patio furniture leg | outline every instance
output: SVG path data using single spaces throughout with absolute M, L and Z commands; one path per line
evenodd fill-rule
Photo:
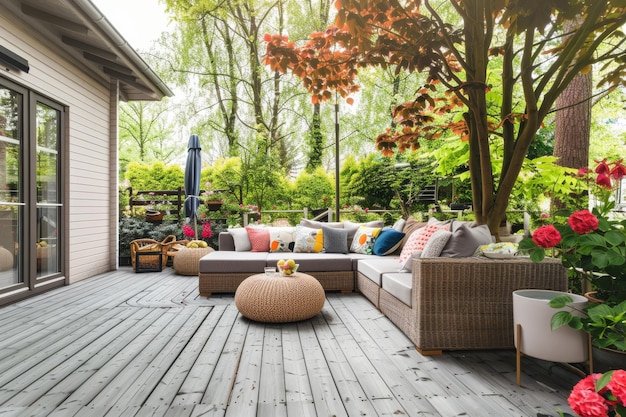
M 521 345 L 521 324 L 518 323 L 516 326 L 516 338 L 517 342 L 516 351 L 516 382 L 518 386 L 521 386 L 521 351 L 520 347 Z

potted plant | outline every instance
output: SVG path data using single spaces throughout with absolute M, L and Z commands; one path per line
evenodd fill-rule
M 544 225 L 535 230 L 531 239 L 523 239 L 519 245 L 520 250 L 528 251 L 532 260 L 537 262 L 542 260 L 548 251 L 562 259 L 564 265 L 587 281 L 589 285 L 587 289 L 597 292 L 597 297 L 612 307 L 626 299 L 626 220 L 616 220 L 611 213 L 616 204 L 611 199 L 614 193 L 612 180 L 618 181 L 626 175 L 626 169 L 621 161 L 611 162 L 602 160 L 595 169 L 595 180 L 596 188 L 593 194 L 598 197 L 599 203 L 591 212 L 585 209 L 574 212 L 567 217 L 567 222 Z M 560 211 L 557 216 L 570 213 Z
M 206 182 L 205 185 L 206 189 L 201 193 L 205 197 L 204 201 L 209 211 L 219 211 L 222 206 L 224 199 L 222 195 L 222 191 L 218 190 L 213 190 L 211 182 Z
M 161 201 L 157 200 L 154 192 L 150 192 L 149 195 L 151 199 L 149 203 L 151 203 L 146 207 L 145 216 L 146 220 L 150 222 L 162 222 L 164 215 L 168 212 L 166 211 L 167 205 L 167 195 L 164 194 Z
M 537 262 L 542 260 L 548 251 L 562 259 L 564 265 L 574 273 L 583 278 L 587 285 L 581 291 L 593 291 L 600 302 L 591 302 L 584 310 L 584 315 L 581 319 L 565 312 L 556 313 L 552 319 L 553 329 L 567 324 L 574 328 L 583 330 L 590 334 L 594 348 L 593 356 L 598 367 L 602 368 L 601 359 L 604 355 L 617 352 L 621 354 L 626 353 L 626 220 L 619 220 L 611 213 L 616 203 L 611 199 L 614 193 L 613 181 L 618 181 L 626 175 L 626 169 L 621 160 L 608 163 L 606 159 L 599 162 L 594 171 L 580 172 L 581 178 L 593 181 L 596 188 L 592 194 L 598 198 L 599 203 L 591 210 L 579 210 L 569 215 L 565 223 L 545 224 L 533 232 L 532 238 L 522 240 L 519 245 L 520 250 L 527 250 L 532 260 Z M 556 297 L 550 304 L 558 308 L 571 304 L 571 297 L 567 298 Z
M 579 330 L 583 330 L 591 336 L 593 346 L 597 348 L 593 353 L 594 361 L 594 369 L 605 371 L 609 369 L 626 368 L 626 300 L 616 305 L 612 306 L 605 303 L 591 303 L 581 311 L 582 315 L 578 316 L 568 311 L 559 311 L 552 316 L 551 323 L 551 329 L 557 329 L 565 325 Z M 573 298 L 568 295 L 562 295 L 554 298 L 549 303 L 551 307 L 560 309 L 569 305 L 574 311 Z

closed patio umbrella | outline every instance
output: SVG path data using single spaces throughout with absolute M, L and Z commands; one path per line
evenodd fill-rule
M 190 136 L 188 147 L 188 152 L 185 169 L 184 184 L 186 198 L 184 204 L 185 215 L 188 221 L 194 218 L 194 226 L 195 224 L 196 212 L 199 205 L 200 177 L 201 169 L 201 148 L 199 138 L 196 134 Z M 197 237 L 197 230 L 195 230 L 196 234 Z

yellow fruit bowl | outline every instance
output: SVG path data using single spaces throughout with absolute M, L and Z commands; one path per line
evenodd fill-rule
M 294 261 L 290 259 L 285 261 L 281 259 L 277 264 L 278 270 L 281 276 L 283 276 L 287 277 L 292 276 L 297 272 L 299 265 L 294 262 Z

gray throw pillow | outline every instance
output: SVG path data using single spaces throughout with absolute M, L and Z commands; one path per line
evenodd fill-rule
M 322 226 L 321 228 L 323 232 L 324 250 L 327 253 L 341 253 L 345 254 L 348 253 L 348 249 L 347 240 L 348 231 L 344 229 L 340 229 L 326 226 Z
M 454 258 L 461 257 L 469 257 L 473 256 L 477 248 L 482 245 L 492 243 L 492 237 L 488 227 L 485 225 L 472 226 L 464 223 L 459 225 L 454 231 L 440 255 L 440 257 L 450 257 Z
M 438 230 L 432 235 L 426 244 L 422 252 L 421 257 L 424 258 L 428 258 L 439 257 L 444 248 L 451 237 L 452 236 L 452 232 L 445 230 Z

